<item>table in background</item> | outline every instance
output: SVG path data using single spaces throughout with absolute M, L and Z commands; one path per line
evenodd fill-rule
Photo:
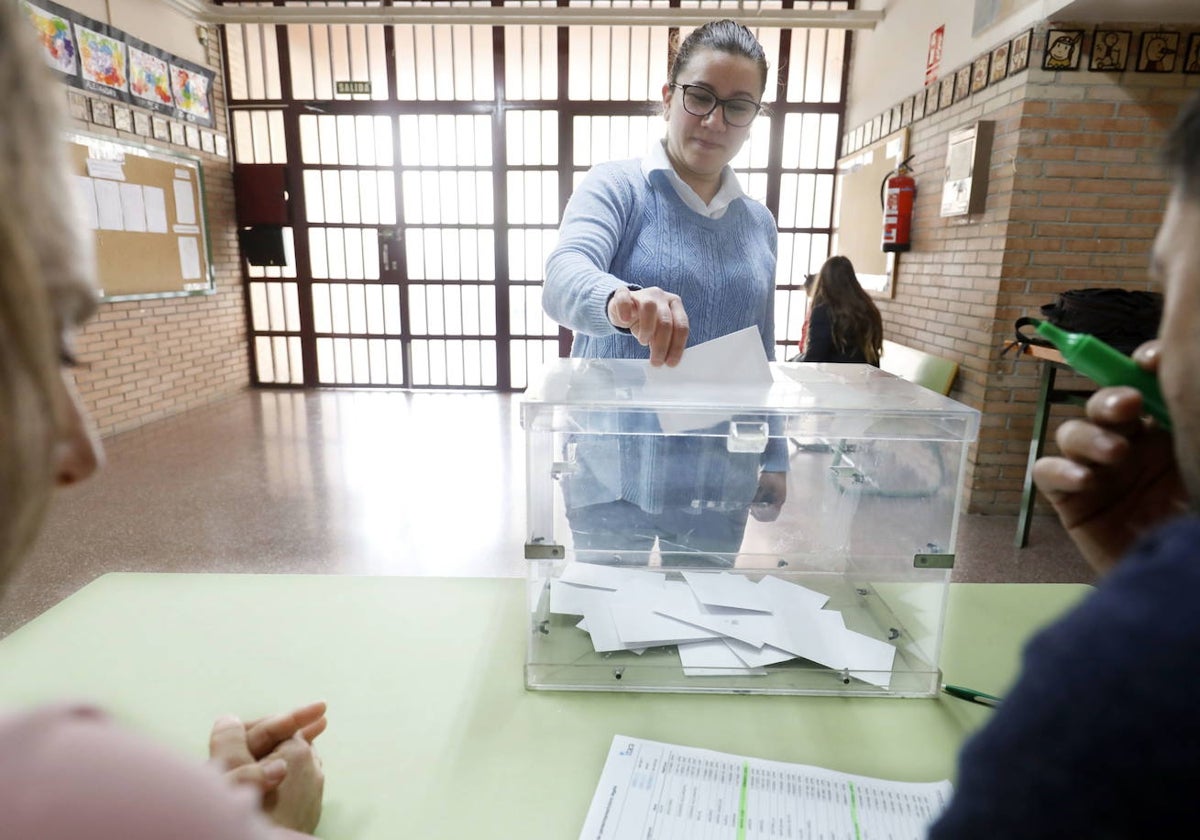
M 1043 452 L 1051 404 L 1069 404 L 1082 405 L 1093 392 L 1092 390 L 1058 389 L 1054 388 L 1057 372 L 1061 369 L 1070 370 L 1057 348 L 1013 341 L 1006 345 L 1003 354 L 1015 348 L 1019 352 L 1037 359 L 1041 362 L 1039 389 L 1020 506 L 1015 546 L 1022 549 L 1027 544 L 1036 494 L 1033 478 L 1034 465 Z
M 248 718 L 320 698 L 329 701 L 329 728 L 318 743 L 327 774 L 326 805 L 318 836 L 339 840 L 393 840 L 398 837 L 559 839 L 577 837 L 614 733 L 900 780 L 927 781 L 952 777 L 959 744 L 992 710 L 942 696 L 920 699 L 527 691 L 522 685 L 528 600 L 524 580 L 324 576 L 112 574 L 102 577 L 0 642 L 0 707 L 15 708 L 67 698 L 94 700 L 124 722 L 197 757 L 205 756 L 209 724 L 218 715 L 232 711 Z M 1083 596 L 1086 585 L 952 584 L 941 664 L 947 681 L 1001 693 L 1016 672 L 1021 646 L 1030 633 Z

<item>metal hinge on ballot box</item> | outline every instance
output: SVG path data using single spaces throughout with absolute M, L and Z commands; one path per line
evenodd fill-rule
M 538 542 L 527 542 L 525 545 L 525 559 L 534 560 L 548 560 L 561 559 L 565 557 L 565 551 L 562 545 L 550 543 Z

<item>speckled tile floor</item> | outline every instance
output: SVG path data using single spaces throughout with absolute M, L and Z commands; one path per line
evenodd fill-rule
M 524 446 L 516 398 L 502 394 L 356 391 L 254 391 L 107 440 L 108 467 L 91 480 L 59 495 L 40 540 L 0 601 L 0 635 L 6 634 L 102 574 L 113 571 L 308 573 L 475 576 L 524 575 Z M 1093 578 L 1052 516 L 1036 516 L 1027 549 L 1012 547 L 1017 517 L 966 515 L 960 523 L 954 580 L 978 582 L 1090 582 Z

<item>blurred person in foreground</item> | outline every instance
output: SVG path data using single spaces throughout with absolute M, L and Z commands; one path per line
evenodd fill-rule
M 1028 644 L 1019 678 L 990 721 L 962 750 L 956 793 L 929 836 L 933 838 L 1147 838 L 1192 836 L 1200 808 L 1184 791 L 1200 767 L 1200 720 L 1195 707 L 1200 685 L 1200 611 L 1194 599 L 1200 590 L 1200 366 L 1200 96 L 1183 107 L 1165 148 L 1174 186 L 1153 250 L 1151 271 L 1164 288 L 1164 313 L 1157 340 L 1140 346 L 1133 356 L 1143 368 L 1157 373 L 1171 417 L 1171 432 L 1144 417 L 1140 393 L 1129 387 L 1100 388 L 1088 401 L 1085 418 L 1064 422 L 1055 436 L 1062 455 L 1038 460 L 1033 475 L 1079 549 L 1101 577 L 1094 593 Z
M 0 251 L 0 590 L 11 576 L 36 535 L 53 488 L 86 480 L 102 463 L 101 447 L 65 369 L 72 363 L 73 333 L 97 308 L 90 237 L 66 197 L 72 195 L 65 165 L 65 143 L 54 105 L 62 95 L 32 47 L 34 32 L 15 2 L 0 2 Z M 92 706 L 65 704 L 0 714 L 0 834 L 7 840 L 160 840 L 275 840 L 306 835 L 316 827 L 321 811 L 324 773 L 311 743 L 326 727 L 324 702 L 247 723 L 227 715 L 212 726 L 209 765 L 190 762 L 120 727 Z

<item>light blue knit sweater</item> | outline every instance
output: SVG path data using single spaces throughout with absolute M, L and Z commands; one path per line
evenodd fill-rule
M 571 356 L 598 358 L 648 358 L 650 352 L 631 336 L 617 331 L 607 318 L 607 301 L 612 292 L 629 284 L 660 287 L 681 297 L 690 322 L 689 347 L 751 326 L 758 326 L 768 358 L 774 360 L 774 286 L 778 234 L 774 220 L 764 205 L 746 198 L 735 200 L 720 219 L 709 219 L 686 207 L 662 170 L 644 174 L 639 159 L 600 164 L 589 172 L 568 203 L 560 229 L 559 242 L 547 260 L 542 306 L 552 319 L 576 332 Z
M 606 317 L 610 293 L 627 285 L 656 286 L 679 295 L 689 316 L 689 347 L 752 326 L 758 327 L 768 359 L 774 359 L 774 284 L 778 235 L 774 219 L 763 205 L 745 198 L 735 200 L 720 219 L 709 219 L 686 207 L 662 170 L 645 174 L 638 159 L 596 165 L 587 175 L 568 203 L 561 226 L 559 241 L 547 261 L 542 305 L 549 316 L 575 333 L 571 356 L 594 358 L 648 358 L 650 352 L 632 336 L 618 331 Z M 786 443 L 775 439 L 762 456 L 737 456 L 726 453 L 722 439 L 709 437 L 663 438 L 630 428 L 620 430 L 642 434 L 603 436 L 577 442 L 582 471 L 571 480 L 569 507 L 626 499 L 655 514 L 671 507 L 698 510 L 716 504 L 725 509 L 746 508 L 755 493 L 758 468 L 786 471 Z

